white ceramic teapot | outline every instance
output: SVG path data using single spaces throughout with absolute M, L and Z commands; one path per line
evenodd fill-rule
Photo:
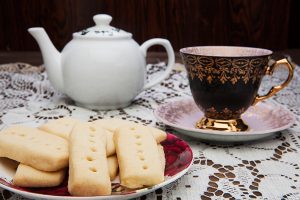
M 145 42 L 140 47 L 132 38 L 132 34 L 113 27 L 109 25 L 112 19 L 110 15 L 100 14 L 94 16 L 95 26 L 79 32 L 73 33 L 73 38 L 64 48 L 61 53 L 54 47 L 44 29 L 39 27 L 27 29 L 30 33 L 37 41 L 41 50 L 44 62 L 49 79 L 53 86 L 58 90 L 64 93 L 76 102 L 77 105 L 93 109 L 101 110 L 121 108 L 128 106 L 135 97 L 142 91 L 155 85 L 160 82 L 168 76 L 175 61 L 173 48 L 168 40 L 164 39 L 151 39 Z M 168 64 L 166 70 L 158 77 L 146 83 L 146 63 L 145 59 L 147 49 L 153 45 L 162 45 L 166 50 L 168 57 Z

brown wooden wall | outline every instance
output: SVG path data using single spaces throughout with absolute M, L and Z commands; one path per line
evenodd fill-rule
M 113 16 L 112 25 L 132 33 L 135 40 L 140 44 L 145 40 L 156 37 L 168 38 L 177 52 L 181 47 L 200 45 L 234 45 L 251 46 L 269 48 L 273 50 L 285 49 L 296 44 L 290 36 L 294 31 L 293 27 L 290 23 L 290 17 L 295 15 L 296 10 L 293 6 L 300 3 L 294 3 L 298 0 L 0 0 L 0 51 L 21 51 L 38 50 L 36 43 L 26 31 L 29 27 L 40 26 L 44 27 L 57 48 L 61 50 L 66 43 L 71 39 L 72 32 L 78 31 L 88 27 L 93 26 L 92 16 L 100 13 L 106 13 Z M 294 19 L 293 24 L 298 22 Z

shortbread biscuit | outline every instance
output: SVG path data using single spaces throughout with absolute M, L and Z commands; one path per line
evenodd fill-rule
M 39 170 L 23 164 L 19 164 L 16 173 L 13 178 L 13 184 L 22 187 L 52 187 L 57 186 L 62 183 L 62 182 L 64 178 L 66 169 L 58 170 L 60 171 L 51 172 L 47 172 Z
M 162 169 L 161 159 L 159 153 L 156 141 L 154 140 L 153 136 L 148 128 L 144 126 L 123 126 L 118 129 L 115 133 L 114 138 L 118 160 L 119 166 L 119 172 L 121 183 L 124 186 L 130 188 L 140 188 L 144 186 L 152 186 L 162 182 L 164 179 L 164 172 Z
M 73 128 L 76 123 L 81 122 L 78 120 L 73 118 L 69 118 L 67 117 L 65 118 L 61 118 L 56 120 L 52 120 L 48 122 L 45 124 L 40 125 L 38 128 L 42 130 L 56 135 L 68 140 L 69 135 L 71 132 Z
M 106 151 L 107 157 L 108 157 L 115 154 L 116 150 L 115 152 L 115 146 L 113 140 L 113 135 L 115 134 L 108 129 L 106 129 L 100 124 L 92 122 L 90 123 L 94 126 L 96 127 L 94 128 L 100 127 L 98 128 L 105 129 L 106 134 L 106 139 L 105 137 L 106 143 Z
M 76 124 L 80 122 L 82 123 L 81 121 L 76 119 L 70 118 L 60 118 L 62 119 L 52 120 L 45 124 L 40 125 L 38 128 L 52 134 L 54 134 L 68 140 L 70 134 L 72 130 L 75 125 Z M 103 138 L 106 140 L 106 148 L 107 156 L 110 156 L 115 154 L 115 149 L 113 141 L 113 133 L 107 131 L 107 138 Z
M 158 149 L 160 157 L 160 158 L 162 169 L 164 172 L 165 170 L 166 161 L 165 156 L 164 149 L 162 145 L 158 144 Z
M 113 118 L 115 119 L 99 119 L 92 122 L 93 123 L 94 123 L 99 125 L 105 129 L 106 129 L 114 133 L 117 129 L 118 128 L 121 126 L 128 125 L 132 123 L 135 123 L 133 122 L 132 122 L 124 120 Z
M 19 125 L 17 126 L 13 126 L 4 130 L 0 134 L 0 157 L 6 157 L 17 161 L 26 165 L 28 165 L 36 169 L 44 171 L 57 171 L 68 166 L 68 159 L 69 155 L 68 150 L 68 142 L 62 138 L 34 128 Z
M 97 124 L 105 129 L 106 129 L 114 133 L 119 127 L 124 126 L 144 126 L 144 125 L 133 122 L 120 119 L 101 119 L 91 122 Z M 165 132 L 161 130 L 150 126 L 145 126 L 148 128 L 149 128 L 155 139 L 157 143 L 159 143 L 163 141 L 167 138 L 167 136 Z
M 108 167 L 110 179 L 112 182 L 115 179 L 118 173 L 118 162 L 117 157 L 116 155 L 112 155 L 114 156 L 107 157 Z
M 69 137 L 69 148 L 70 152 L 69 165 L 69 172 L 68 189 L 69 193 L 75 196 L 88 196 L 107 195 L 111 194 L 111 186 L 106 155 L 106 150 L 105 146 L 103 142 L 103 138 L 106 134 L 106 131 L 101 128 L 93 126 L 88 123 L 77 123 L 73 129 Z
M 147 126 L 150 130 L 150 131 L 152 134 L 157 143 L 161 143 L 163 141 L 167 139 L 167 135 L 166 132 L 157 128 L 155 128 L 151 126 Z
M 106 152 L 107 156 L 110 156 L 115 154 L 116 152 L 116 151 L 113 139 L 114 133 L 110 131 L 107 130 L 106 133 L 107 131 L 106 138 Z

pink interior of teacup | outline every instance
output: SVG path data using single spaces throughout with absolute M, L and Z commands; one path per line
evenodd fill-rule
M 224 46 L 200 46 L 196 47 L 188 47 L 180 49 L 180 52 L 183 53 L 197 55 L 207 56 L 226 57 L 245 57 L 262 56 L 271 55 L 272 51 L 265 49 L 248 47 L 244 47 Z

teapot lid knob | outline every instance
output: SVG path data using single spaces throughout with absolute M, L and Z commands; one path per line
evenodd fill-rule
M 112 26 L 110 26 L 110 22 L 112 21 L 112 17 L 110 15 L 104 14 L 98 14 L 93 16 L 93 19 L 96 25 L 78 32 L 73 33 L 73 37 L 82 39 L 91 38 L 97 38 L 101 39 L 112 38 L 132 38 L 132 34 L 118 28 L 116 28 Z
M 99 15 L 95 15 L 93 18 L 93 19 L 97 26 L 109 26 L 110 22 L 112 21 L 112 17 L 110 15 L 102 14 L 97 14 Z

